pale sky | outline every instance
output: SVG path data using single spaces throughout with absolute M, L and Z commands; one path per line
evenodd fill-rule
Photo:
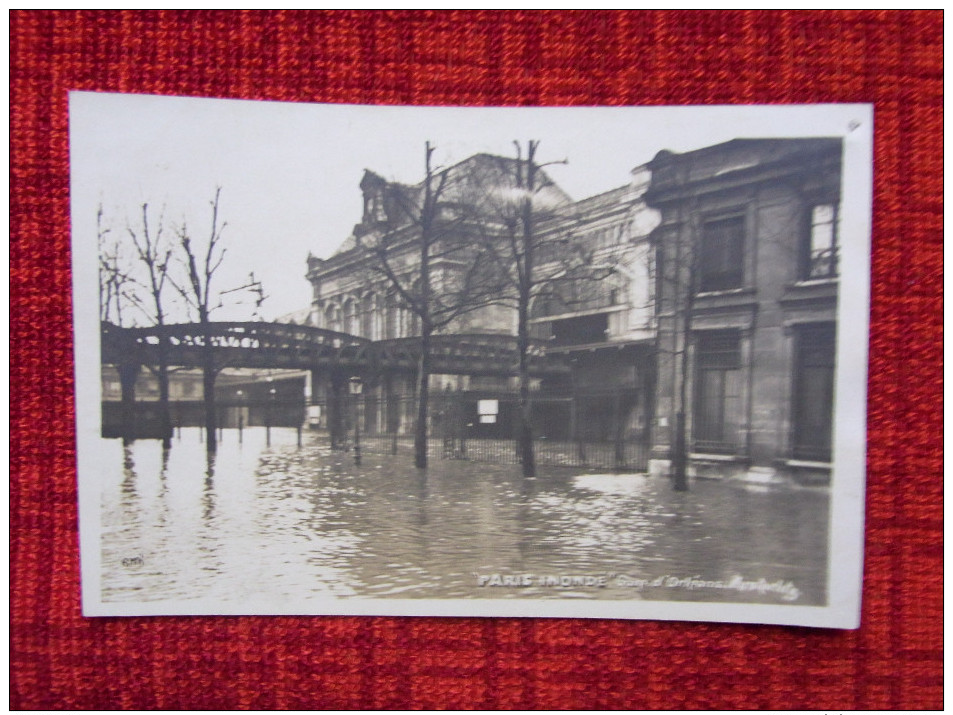
M 148 203 L 154 221 L 162 210 L 169 225 L 186 221 L 194 234 L 208 232 L 210 201 L 217 185 L 222 187 L 220 210 L 227 225 L 222 243 L 229 249 L 216 284 L 220 290 L 243 285 L 252 270 L 269 296 L 261 311 L 266 320 L 309 306 L 311 289 L 304 276 L 308 251 L 319 257 L 331 256 L 361 218 L 362 204 L 359 184 L 365 168 L 406 184 L 423 179 L 423 146 L 427 139 L 436 146 L 435 163 L 446 167 L 479 152 L 514 156 L 513 140 L 539 139 L 538 161 L 568 160 L 568 165 L 547 167 L 548 174 L 576 200 L 626 184 L 632 169 L 652 159 L 659 150 L 687 151 L 741 137 L 846 136 L 851 120 L 866 121 L 869 116 L 856 105 L 817 105 L 810 107 L 597 108 L 437 108 L 330 105 L 84 93 L 71 93 L 71 184 L 75 280 L 95 282 L 96 211 L 102 203 L 106 225 L 120 234 L 139 219 L 141 203 Z M 217 319 L 243 319 L 242 314 L 221 312 Z

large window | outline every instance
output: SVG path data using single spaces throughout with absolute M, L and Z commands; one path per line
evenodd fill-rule
M 803 256 L 802 279 L 818 279 L 835 277 L 838 272 L 838 259 L 837 242 L 839 219 L 838 205 L 831 203 L 814 205 L 810 209 Z
M 831 439 L 833 418 L 835 329 L 832 324 L 801 327 L 796 333 L 793 409 L 793 425 L 794 429 L 793 456 L 799 459 L 822 461 L 831 461 Z
M 547 292 L 541 295 L 535 300 L 531 309 L 531 318 L 538 318 L 590 311 L 613 307 L 625 303 L 625 292 L 618 274 L 593 270 L 591 274 L 552 281 L 547 287 Z
M 703 226 L 699 266 L 699 291 L 718 291 L 742 287 L 744 274 L 744 216 L 735 216 L 706 222 Z
M 694 442 L 696 450 L 723 453 L 735 453 L 741 450 L 740 440 L 743 412 L 741 394 L 742 376 L 740 353 L 740 339 L 736 332 L 702 335 L 697 342 L 695 405 L 694 418 Z
M 395 299 L 391 293 L 387 297 L 384 307 L 383 333 L 382 338 L 389 340 L 397 337 L 396 332 L 396 306 Z

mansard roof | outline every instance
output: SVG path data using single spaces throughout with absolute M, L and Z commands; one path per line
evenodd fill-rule
M 443 199 L 445 203 L 465 205 L 475 212 L 492 216 L 494 200 L 498 200 L 509 189 L 515 189 L 515 179 L 516 159 L 485 153 L 479 153 L 434 173 L 435 182 L 443 182 Z M 425 186 L 425 180 L 413 185 L 387 180 L 372 170 L 366 169 L 359 186 L 366 196 L 380 194 L 386 197 L 390 204 L 397 202 L 404 206 L 418 206 L 422 203 Z M 538 175 L 539 194 L 548 206 L 564 206 L 572 203 L 571 197 L 551 179 L 545 170 L 539 170 Z M 344 254 L 356 247 L 355 235 L 350 235 L 332 255 Z

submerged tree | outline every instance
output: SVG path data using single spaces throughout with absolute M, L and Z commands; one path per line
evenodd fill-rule
M 100 317 L 102 321 L 122 327 L 149 325 L 157 328 L 156 359 L 154 365 L 145 365 L 155 374 L 158 385 L 161 427 L 163 445 L 168 447 L 171 441 L 169 344 L 164 328 L 177 320 L 198 322 L 202 336 L 202 362 L 207 442 L 210 452 L 216 449 L 215 433 L 216 421 L 214 387 L 219 367 L 214 363 L 210 330 L 211 316 L 214 310 L 223 306 L 222 297 L 227 294 L 250 294 L 253 298 L 256 316 L 265 296 L 260 282 L 250 273 L 248 284 L 227 290 L 212 288 L 213 278 L 222 264 L 225 252 L 221 244 L 225 223 L 220 220 L 219 206 L 221 189 L 217 188 L 211 205 L 211 224 L 208 239 L 194 240 L 186 221 L 173 229 L 173 240 L 161 215 L 156 222 L 150 213 L 148 203 L 140 204 L 138 221 L 126 225 L 126 240 L 114 236 L 105 224 L 102 206 L 97 213 L 97 235 L 99 247 L 99 271 Z M 134 439 L 133 413 L 135 376 L 142 366 L 129 364 L 120 368 L 123 390 L 125 439 Z M 170 296 L 168 286 L 175 290 Z
M 487 244 L 476 239 L 480 230 L 475 207 L 466 198 L 466 182 L 460 182 L 449 169 L 439 170 L 433 166 L 434 147 L 427 141 L 424 153 L 425 179 L 418 187 L 380 181 L 380 193 L 373 196 L 365 219 L 371 226 L 357 235 L 357 246 L 371 272 L 386 284 L 414 317 L 419 327 L 420 348 L 416 378 L 417 412 L 414 441 L 415 464 L 419 469 L 427 466 L 428 415 L 432 336 L 468 313 L 500 300 L 500 281 L 483 254 Z
M 670 246 L 659 246 L 655 281 L 660 282 L 657 292 L 659 299 L 658 311 L 666 314 L 671 325 L 670 346 L 657 345 L 657 352 L 661 353 L 667 350 L 675 363 L 674 417 L 673 434 L 671 453 L 672 486 L 675 491 L 687 491 L 689 487 L 687 472 L 688 454 L 687 423 L 689 368 L 688 344 L 692 329 L 692 319 L 695 295 L 698 288 L 699 263 L 701 259 L 700 229 L 695 211 L 690 209 L 686 236 L 679 230 Z M 656 337 L 657 344 L 661 342 L 661 336 Z M 670 252 L 664 259 L 665 252 Z
M 600 281 L 611 272 L 612 267 L 593 263 L 593 249 L 584 245 L 574 228 L 572 217 L 565 214 L 569 200 L 555 185 L 543 170 L 546 165 L 568 163 L 564 160 L 540 164 L 536 159 L 539 141 L 529 140 L 524 147 L 516 142 L 516 159 L 510 163 L 511 177 L 505 184 L 486 188 L 487 194 L 494 197 L 495 216 L 484 238 L 495 267 L 505 284 L 504 299 L 516 309 L 517 334 L 519 409 L 517 432 L 517 449 L 524 477 L 533 477 L 536 472 L 532 423 L 531 377 L 532 341 L 530 326 L 530 311 L 534 302 L 560 296 L 562 286 Z
M 219 295 L 212 290 L 213 278 L 223 262 L 226 250 L 221 245 L 223 231 L 227 224 L 220 220 L 219 207 L 221 188 L 217 187 L 210 205 L 211 213 L 208 238 L 196 245 L 186 221 L 176 229 L 180 253 L 178 257 L 185 274 L 184 279 L 172 282 L 176 289 L 186 303 L 193 318 L 197 318 L 202 338 L 201 348 L 203 379 L 203 394 L 207 451 L 212 452 L 217 450 L 217 420 L 214 389 L 219 367 L 215 364 L 210 325 L 211 313 L 220 305 L 213 305 L 213 299 L 219 299 Z
M 135 302 L 133 289 L 134 285 L 128 258 L 123 249 L 123 243 L 117 238 L 110 238 L 111 229 L 104 226 L 104 211 L 100 204 L 96 216 L 99 263 L 99 281 L 100 321 L 110 322 L 123 327 L 128 311 L 124 316 L 124 310 Z
M 169 278 L 170 263 L 174 246 L 163 239 L 163 225 L 161 215 L 157 227 L 150 228 L 147 202 L 141 205 L 141 226 L 137 229 L 127 226 L 127 231 L 134 247 L 137 259 L 144 269 L 144 277 L 136 282 L 149 295 L 149 300 L 136 299 L 137 305 L 159 329 L 157 349 L 158 359 L 154 370 L 158 384 L 162 441 L 164 449 L 171 446 L 171 423 L 169 401 L 168 341 L 162 331 L 166 323 L 167 314 L 164 298 L 164 291 Z

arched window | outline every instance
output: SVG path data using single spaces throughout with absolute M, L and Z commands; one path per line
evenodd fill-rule
M 395 295 L 391 293 L 387 296 L 385 308 L 384 339 L 393 339 L 399 337 L 398 316 L 398 309 Z
M 337 307 L 330 303 L 325 309 L 323 315 L 323 328 L 330 330 L 336 330 L 336 313 Z
M 357 317 L 357 310 L 355 301 L 349 298 L 344 305 L 344 322 L 343 331 L 352 335 L 357 334 L 358 330 Z
M 360 334 L 364 337 L 373 339 L 374 300 L 374 295 L 369 293 L 364 296 L 361 305 L 361 325 Z
M 373 297 L 372 316 L 372 332 L 370 337 L 375 340 L 383 339 L 384 307 L 383 297 L 375 293 Z

